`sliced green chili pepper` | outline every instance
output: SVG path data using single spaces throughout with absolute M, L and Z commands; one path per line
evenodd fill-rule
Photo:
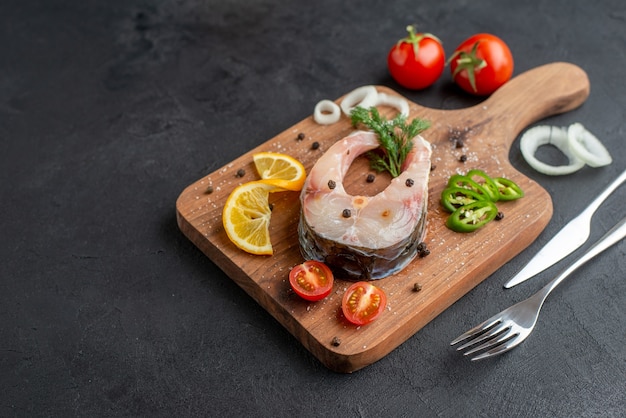
M 460 174 L 456 174 L 451 176 L 447 185 L 447 187 L 454 187 L 465 188 L 471 190 L 484 196 L 488 199 L 492 199 L 491 193 L 475 181 L 468 177 Z
M 499 195 L 501 200 L 509 201 L 518 199 L 524 196 L 524 192 L 516 183 L 511 180 L 500 177 L 492 179 L 497 187 Z
M 494 203 L 488 200 L 480 200 L 456 209 L 448 218 L 446 223 L 447 227 L 457 232 L 471 232 L 478 229 L 494 219 L 498 212 L 498 210 Z
M 474 169 L 469 171 L 466 175 L 467 178 L 473 180 L 481 186 L 488 194 L 490 199 L 495 202 L 499 199 L 499 193 L 498 188 L 496 184 L 492 178 L 483 171 L 478 169 Z M 476 177 L 480 178 L 480 182 L 473 179 Z
M 481 200 L 486 200 L 485 196 L 473 190 L 461 187 L 452 186 L 445 189 L 444 190 L 441 195 L 441 203 L 445 210 L 449 212 L 453 212 L 460 207 Z
M 458 174 L 451 176 L 446 187 L 441 195 L 441 203 L 445 210 L 453 213 L 448 218 L 446 224 L 448 228 L 458 232 L 471 232 L 478 229 L 495 218 L 498 214 L 498 210 L 495 204 L 497 200 L 508 201 L 518 199 L 524 196 L 524 193 L 518 185 L 509 179 L 501 177 L 493 178 L 481 170 L 474 169 L 469 171 L 466 175 Z

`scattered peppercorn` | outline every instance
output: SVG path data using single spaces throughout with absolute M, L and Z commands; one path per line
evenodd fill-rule
M 330 180 L 329 179 L 328 184 L 329 189 L 334 189 L 336 186 L 336 182 L 334 180 Z
M 299 133 L 297 136 L 297 140 L 300 141 L 301 141 L 305 138 L 305 134 L 303 133 Z
M 350 209 L 344 209 L 342 213 L 342 216 L 345 218 L 349 218 L 351 217 L 351 213 Z
M 336 336 L 332 338 L 331 345 L 336 347 L 340 345 L 341 344 L 341 340 L 337 337 Z
M 206 194 L 210 194 L 214 192 L 214 189 L 212 185 L 210 185 L 210 187 L 209 185 L 205 191 Z
M 412 287 L 413 292 L 418 292 L 422 290 L 422 288 L 421 284 L 417 283 L 414 283 L 413 288 Z
M 313 150 L 317 150 L 318 149 L 320 145 L 319 142 L 315 141 L 316 142 L 313 142 L 311 147 Z
M 459 161 L 462 162 L 466 162 L 467 160 L 467 155 L 464 154 L 460 156 Z
M 243 177 L 245 174 L 245 170 L 241 168 L 242 169 L 239 169 L 236 173 L 236 177 Z
M 417 246 L 416 249 L 419 257 L 422 258 L 427 256 L 430 254 L 430 250 L 429 250 L 424 242 L 420 242 Z
M 412 187 L 414 184 L 414 180 L 410 178 L 405 181 L 405 185 L 408 187 Z
M 503 219 L 504 217 L 504 213 L 500 211 L 496 214 L 495 220 L 499 220 L 498 221 Z
M 464 145 L 464 143 L 462 139 L 457 139 L 455 144 L 456 148 L 462 148 Z
M 370 175 L 369 173 L 366 179 L 367 182 L 370 183 L 374 182 L 375 178 L 375 175 L 370 173 Z
M 435 170 L 437 166 L 435 165 L 431 165 L 430 170 L 430 171 L 434 171 Z

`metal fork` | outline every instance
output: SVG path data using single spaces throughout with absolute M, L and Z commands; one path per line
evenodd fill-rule
M 472 360 L 478 360 L 501 354 L 515 347 L 525 340 L 533 330 L 538 318 L 542 306 L 548 295 L 566 278 L 581 266 L 626 236 L 626 218 L 624 218 L 591 247 L 587 252 L 531 297 L 508 308 L 456 338 L 449 344 L 453 345 L 463 342 L 463 344 L 457 347 L 457 351 L 468 349 L 464 354 L 465 356 L 478 353 Z

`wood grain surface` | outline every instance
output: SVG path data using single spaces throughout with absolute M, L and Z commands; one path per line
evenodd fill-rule
M 317 303 L 305 302 L 290 291 L 288 280 L 289 269 L 303 260 L 299 250 L 297 233 L 300 205 L 298 192 L 273 193 L 270 198 L 273 208 L 270 230 L 274 251 L 273 256 L 254 256 L 237 249 L 228 239 L 222 227 L 221 213 L 227 196 L 238 184 L 258 179 L 252 160 L 253 153 L 267 151 L 286 153 L 300 160 L 308 171 L 329 146 L 354 130 L 345 115 L 338 123 L 326 126 L 318 125 L 309 117 L 185 188 L 176 203 L 178 225 L 182 232 L 231 278 L 272 315 L 329 369 L 339 372 L 353 372 L 380 359 L 416 333 L 426 324 L 534 241 L 552 217 L 552 204 L 549 194 L 536 183 L 513 168 L 508 158 L 511 145 L 520 132 L 530 124 L 548 116 L 572 110 L 582 104 L 589 94 L 589 81 L 583 69 L 569 63 L 552 63 L 531 70 L 517 76 L 480 104 L 466 109 L 452 110 L 429 109 L 410 102 L 410 118 L 417 117 L 429 119 L 432 126 L 422 135 L 433 145 L 432 170 L 429 184 L 428 219 L 425 241 L 430 251 L 430 256 L 416 259 L 400 273 L 375 282 L 388 294 L 387 311 L 373 323 L 359 327 L 350 324 L 342 317 L 340 305 L 342 296 L 349 283 L 338 278 L 331 296 Z M 440 208 L 439 197 L 450 175 L 479 168 L 491 175 L 508 177 L 518 183 L 525 192 L 525 197 L 519 201 L 497 203 L 505 218 L 470 234 L 454 233 L 445 227 L 446 213 Z M 386 175 L 377 175 L 375 183 L 369 184 L 364 180 L 370 172 L 364 157 L 357 159 L 350 168 L 344 184 L 350 193 L 371 195 L 383 189 L 390 182 Z M 394 109 L 381 107 L 380 111 L 390 117 L 396 113 Z M 390 94 L 398 94 L 380 85 L 377 90 Z M 238 178 L 237 170 L 244 168 L 246 175 Z M 414 291 L 414 284 L 422 286 L 419 292 Z M 459 160 L 462 154 L 468 158 L 464 163 Z M 464 147 L 455 146 L 461 139 Z M 320 148 L 312 149 L 316 141 Z

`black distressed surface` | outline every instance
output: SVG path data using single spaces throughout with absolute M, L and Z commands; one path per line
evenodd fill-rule
M 580 270 L 548 299 L 534 334 L 516 350 L 492 360 L 471 364 L 447 345 L 462 331 L 536 291 L 558 268 L 508 291 L 501 287 L 545 242 L 626 167 L 625 130 L 626 7 L 623 1 L 410 1 L 271 1 L 4 0 L 0 5 L 0 232 L 0 416 L 573 416 L 621 416 L 626 408 L 625 243 L 620 243 Z M 542 121 L 559 126 L 579 121 L 603 140 L 615 159 L 612 165 L 553 179 L 533 171 L 521 157 L 517 140 L 510 155 L 515 166 L 544 186 L 553 196 L 555 215 L 545 231 L 531 247 L 497 272 L 384 359 L 352 375 L 329 372 L 177 230 L 174 203 L 184 187 L 311 114 L 316 101 L 335 98 L 363 84 L 384 84 L 425 106 L 454 109 L 478 102 L 451 86 L 448 72 L 430 89 L 420 92 L 403 91 L 387 76 L 385 56 L 410 22 L 441 37 L 448 55 L 467 35 L 489 31 L 508 41 L 516 60 L 515 74 L 548 62 L 568 61 L 588 72 L 592 89 L 588 101 L 578 110 Z M 625 213 L 626 191 L 623 186 L 603 205 L 593 221 L 592 239 L 598 237 Z

